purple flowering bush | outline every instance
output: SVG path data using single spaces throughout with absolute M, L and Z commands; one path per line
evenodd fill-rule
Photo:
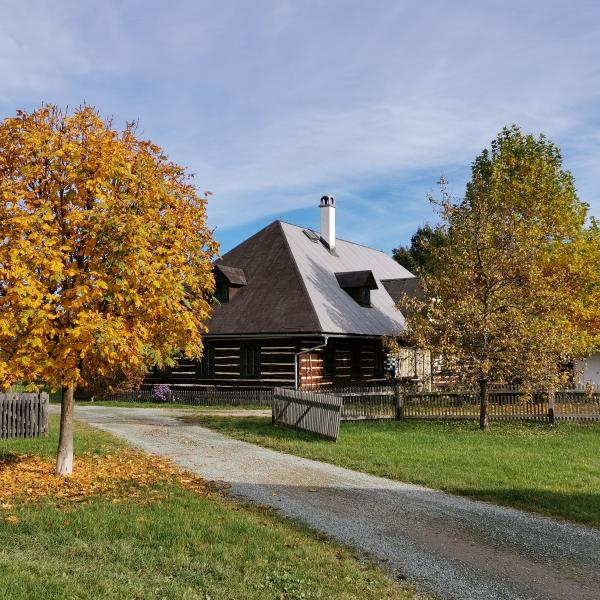
M 157 402 L 169 402 L 171 393 L 168 385 L 164 384 L 154 385 L 152 392 L 153 399 Z

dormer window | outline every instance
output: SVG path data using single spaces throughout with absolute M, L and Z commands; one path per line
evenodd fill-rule
M 216 284 L 215 297 L 221 304 L 225 303 L 229 301 L 229 286 L 227 282 L 217 281 Z
M 371 290 L 367 287 L 360 287 L 348 291 L 353 298 L 362 306 L 371 306 L 371 301 L 370 296 Z
M 336 278 L 341 288 L 349 294 L 360 306 L 367 307 L 371 307 L 371 289 L 379 289 L 371 270 L 366 271 L 358 271 L 335 273 Z
M 247 284 L 246 278 L 243 270 L 238 268 L 228 266 L 221 264 L 217 264 L 214 268 L 215 282 L 216 286 L 215 291 L 215 299 L 221 304 L 229 302 L 235 295 L 239 289 Z

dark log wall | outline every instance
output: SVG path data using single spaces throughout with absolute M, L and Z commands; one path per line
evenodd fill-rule
M 324 368 L 324 353 L 320 350 L 300 356 L 300 384 L 303 389 L 334 387 L 347 387 L 369 383 L 374 384 L 386 382 L 385 372 L 376 372 L 376 353 L 382 353 L 383 349 L 380 340 L 365 340 L 341 339 L 330 338 L 329 342 L 335 349 L 335 375 L 326 375 Z M 353 372 L 352 358 L 353 352 L 357 352 L 359 368 Z
M 145 384 L 166 383 L 183 387 L 215 386 L 222 387 L 293 387 L 295 374 L 294 369 L 294 355 L 300 349 L 311 348 L 322 342 L 321 338 L 303 339 L 291 338 L 235 339 L 205 339 L 206 344 L 212 345 L 214 349 L 214 375 L 202 377 L 197 375 L 195 362 L 187 360 L 180 360 L 177 366 L 166 373 L 156 373 L 146 379 Z M 242 375 L 241 353 L 243 344 L 260 344 L 260 372 L 258 376 L 246 377 Z
M 165 372 L 156 373 L 146 379 L 145 383 L 149 385 L 163 383 L 185 388 L 210 386 L 225 387 L 293 387 L 295 382 L 294 357 L 297 352 L 310 349 L 323 343 L 323 339 L 318 337 L 291 338 L 237 339 L 208 339 L 204 340 L 214 348 L 214 374 L 210 376 L 202 376 L 198 374 L 197 364 L 193 361 L 183 359 L 179 361 L 177 366 Z M 323 354 L 320 350 L 300 356 L 299 367 L 300 387 L 305 388 L 357 385 L 364 382 L 376 382 L 385 380 L 385 375 L 375 372 L 375 353 L 381 350 L 381 343 L 377 340 L 361 340 L 359 344 L 361 374 L 352 373 L 351 358 L 355 341 L 330 338 L 329 344 L 334 344 L 336 351 L 336 368 L 334 377 L 325 377 L 323 373 Z M 243 344 L 260 344 L 260 375 L 249 377 L 241 375 L 243 370 L 241 358 Z

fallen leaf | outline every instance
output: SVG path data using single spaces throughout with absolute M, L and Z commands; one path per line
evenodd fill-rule
M 132 449 L 120 449 L 118 453 L 105 455 L 84 454 L 77 456 L 73 474 L 69 478 L 57 477 L 54 473 L 54 462 L 51 458 L 31 455 L 10 455 L 0 461 L 0 508 L 7 510 L 14 508 L 14 500 L 24 503 L 33 503 L 43 499 L 52 499 L 59 503 L 80 504 L 96 497 L 103 497 L 117 502 L 126 501 L 145 502 L 141 491 L 158 484 L 177 484 L 193 492 L 205 495 L 209 493 L 207 482 L 193 474 L 178 469 L 168 460 L 158 457 L 146 455 Z M 152 502 L 166 499 L 164 491 L 148 490 L 152 495 Z

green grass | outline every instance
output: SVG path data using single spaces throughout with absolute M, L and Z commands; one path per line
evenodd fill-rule
M 44 456 L 56 456 L 60 415 L 49 415 L 49 435 L 41 438 L 25 438 L 9 440 L 0 440 L 0 457 L 9 453 L 20 454 L 34 454 Z M 77 421 L 75 425 L 74 447 L 75 455 L 83 453 L 103 454 L 116 451 L 126 444 L 110 434 Z
M 269 419 L 258 417 L 237 418 L 198 415 L 198 422 L 232 437 L 267 447 L 369 473 L 403 481 L 416 483 L 470 497 L 559 517 L 600 527 L 600 423 L 586 424 L 560 424 L 554 427 L 538 423 L 493 423 L 488 433 L 479 431 L 476 423 L 405 420 L 358 421 L 342 423 L 339 441 L 335 443 L 319 439 L 308 433 L 272 426 Z
M 5 520 L 6 510 L 0 512 L 0 600 L 100 599 L 247 599 L 346 598 L 375 599 L 384 598 L 407 599 L 417 597 L 413 589 L 401 587 L 386 577 L 381 570 L 356 558 L 350 551 L 266 510 L 251 507 L 214 494 L 202 496 L 172 484 L 168 489 L 158 489 L 165 499 L 144 505 L 138 499 L 126 498 L 118 504 L 98 497 L 88 505 L 54 506 L 47 502 L 37 505 L 22 503 L 9 511 L 19 519 L 17 524 Z M 104 453 L 117 451 L 122 444 L 106 433 L 78 423 L 76 434 L 76 452 Z M 6 441 L 0 442 L 0 454 L 19 453 L 53 455 L 56 447 L 57 417 L 52 417 L 51 434 L 47 439 Z M 156 486 L 147 492 L 157 494 Z
M 201 412 L 210 411 L 224 411 L 247 410 L 270 410 L 270 406 L 244 405 L 235 406 L 229 405 L 222 405 L 202 406 L 173 403 L 155 402 L 115 401 L 97 400 L 93 401 L 83 400 L 77 400 L 76 406 L 98 406 L 128 408 L 162 408 L 183 409 L 196 410 Z M 50 403 L 60 405 L 61 401 L 60 396 L 53 398 L 51 395 Z

